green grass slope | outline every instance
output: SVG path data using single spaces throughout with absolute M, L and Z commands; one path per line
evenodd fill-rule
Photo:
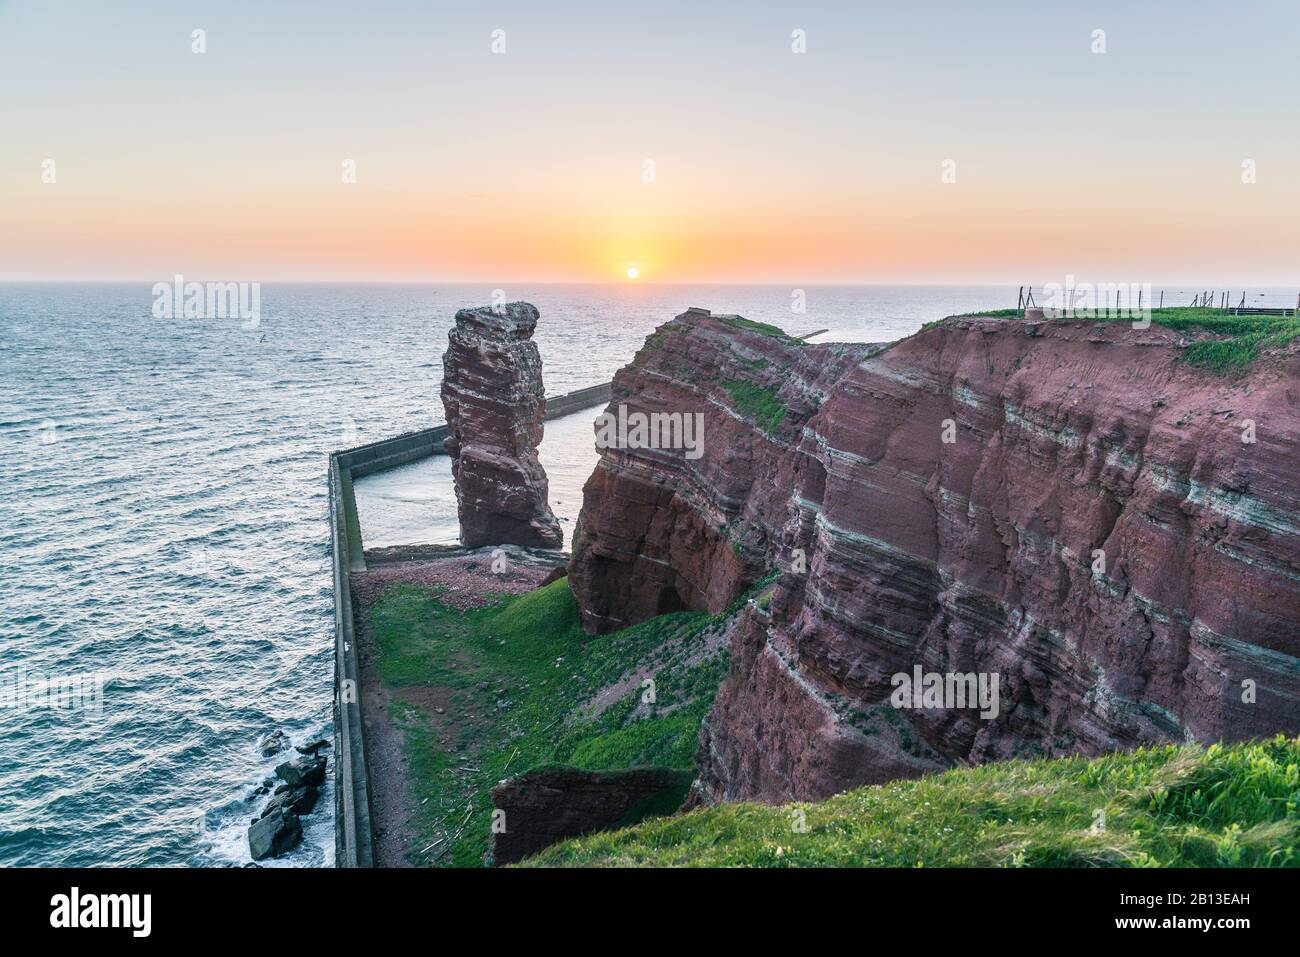
M 1152 322 L 1175 330 L 1198 334 L 1208 333 L 1219 338 L 1191 343 L 1183 353 L 1183 362 L 1223 375 L 1240 375 L 1257 356 L 1261 349 L 1286 345 L 1300 333 L 1300 318 L 1279 316 L 1231 316 L 1212 308 L 1170 307 L 1152 310 Z
M 491 807 L 490 790 L 499 780 L 547 764 L 565 764 L 591 770 L 616 770 L 649 765 L 691 770 L 700 726 L 726 670 L 725 650 L 714 640 L 726 617 L 687 612 L 662 616 L 613 634 L 590 638 L 581 631 L 576 603 L 564 579 L 531 593 L 505 598 L 468 613 L 443 604 L 435 592 L 412 585 L 394 587 L 362 612 L 362 625 L 376 650 L 380 677 L 392 692 L 388 717 L 403 732 L 408 772 L 419 803 L 414 822 L 416 840 L 409 855 L 413 863 L 479 866 L 489 841 Z M 642 673 L 654 680 L 654 703 L 643 702 Z
M 1267 741 L 1227 746 L 1165 746 L 1088 760 L 1081 758 L 1005 762 L 851 791 L 822 802 L 773 807 L 748 804 L 725 805 L 560 843 L 526 862 L 527 866 L 1094 866 L 1295 866 L 1300 863 L 1300 740 L 1280 737 Z
M 757 425 L 770 435 L 775 435 L 787 412 L 775 389 L 758 386 L 749 382 L 733 380 L 723 382 L 723 387 L 727 390 L 738 413 Z
M 1166 307 L 1151 309 L 1151 323 L 1186 333 L 1191 337 L 1205 337 L 1187 346 L 1182 355 L 1184 363 L 1221 375 L 1237 376 L 1242 374 L 1263 349 L 1285 346 L 1300 335 L 1300 319 L 1294 316 L 1228 315 L 1216 308 L 1188 307 Z M 1005 318 L 1021 315 L 1016 309 L 1001 309 L 971 314 L 979 316 Z M 1131 317 L 1107 316 L 1105 308 L 1099 308 L 1093 321 L 1132 322 Z M 1074 318 L 1083 319 L 1090 318 L 1081 310 Z M 923 328 L 936 324 L 928 323 Z

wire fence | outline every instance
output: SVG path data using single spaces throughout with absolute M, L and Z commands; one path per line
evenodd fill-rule
M 1042 303 L 1036 302 L 1034 286 L 1021 286 L 1016 309 L 1036 308 L 1059 309 L 1070 313 L 1092 310 L 1128 311 L 1172 307 L 1186 307 L 1216 310 L 1226 315 L 1300 316 L 1300 292 L 1293 299 L 1289 294 L 1269 291 L 1169 288 L 1151 289 L 1148 285 L 1130 284 L 1094 285 L 1074 289 L 1056 290 Z

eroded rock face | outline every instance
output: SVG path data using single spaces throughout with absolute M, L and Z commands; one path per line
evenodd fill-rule
M 548 505 L 547 477 L 536 452 L 543 436 L 545 402 L 540 355 L 532 337 L 539 315 L 535 306 L 518 301 L 501 306 L 459 310 L 443 361 L 442 398 L 450 433 L 443 446 L 452 459 L 462 543 L 469 547 L 512 543 L 526 547 L 557 548 L 562 544 L 562 532 Z
M 513 864 L 563 839 L 632 824 L 650 813 L 671 814 L 682 802 L 692 775 L 665 768 L 639 768 L 622 771 L 588 771 L 570 767 L 550 767 L 501 782 L 492 790 L 493 807 L 503 812 L 504 831 L 493 831 L 492 860 L 497 865 Z
M 568 576 L 588 633 L 608 632 L 659 614 L 690 608 L 721 612 L 769 568 L 801 462 L 788 453 L 830 389 L 857 362 L 881 347 L 861 344 L 808 345 L 736 316 L 714 316 L 703 310 L 691 310 L 653 332 L 632 363 L 616 374 L 609 413 L 616 416 L 620 406 L 647 415 L 662 413 L 703 414 L 702 455 L 693 459 L 680 449 L 606 448 L 586 487 Z
M 716 408 L 703 459 L 669 463 L 637 450 L 605 453 L 588 485 L 569 579 L 590 631 L 604 631 L 677 606 L 717 611 L 770 568 L 781 572 L 768 598 L 749 609 L 732 645 L 731 668 L 701 735 L 699 792 L 705 800 L 812 800 L 850 787 L 962 764 L 1017 756 L 1103 753 L 1148 742 L 1236 740 L 1300 727 L 1300 342 L 1259 358 L 1240 379 L 1224 379 L 1180 363 L 1180 335 L 1158 326 L 1138 331 L 1126 323 L 953 318 L 876 354 L 835 354 L 836 346 L 802 346 L 713 318 L 687 315 L 660 329 L 615 381 L 614 402 L 644 408 L 705 402 Z M 892 707 L 893 675 L 926 672 L 998 675 L 998 713 L 984 718 L 975 707 Z M 766 430 L 741 411 L 727 380 L 774 388 L 787 406 L 785 419 Z

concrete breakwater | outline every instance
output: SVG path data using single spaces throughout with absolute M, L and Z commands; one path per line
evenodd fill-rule
M 351 596 L 351 573 L 366 568 L 360 524 L 353 491 L 353 479 L 440 454 L 449 429 L 443 425 L 331 453 L 328 465 L 329 504 L 335 620 L 335 644 L 336 864 L 340 867 L 372 867 L 375 863 L 374 830 L 370 785 L 363 728 L 363 707 Z M 612 383 L 603 383 L 546 400 L 547 421 L 610 402 Z

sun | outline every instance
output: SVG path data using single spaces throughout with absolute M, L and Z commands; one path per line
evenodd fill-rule
M 634 265 L 629 265 L 626 270 L 626 275 L 628 279 L 636 280 L 639 275 L 639 268 Z

